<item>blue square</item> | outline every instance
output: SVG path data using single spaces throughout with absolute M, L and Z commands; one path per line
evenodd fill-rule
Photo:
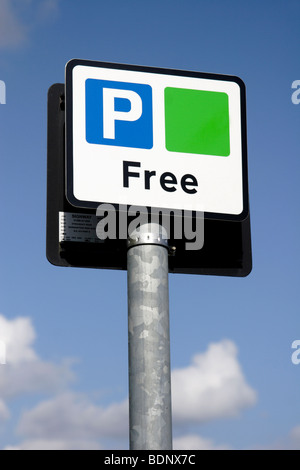
M 153 146 L 153 128 L 152 105 L 152 89 L 150 85 L 135 83 L 122 82 L 94 79 L 87 79 L 85 84 L 86 88 L 86 139 L 87 143 L 136 148 L 151 149 Z

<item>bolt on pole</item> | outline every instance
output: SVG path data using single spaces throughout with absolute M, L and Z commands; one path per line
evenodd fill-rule
M 128 324 L 129 378 L 129 412 L 130 450 L 172 450 L 171 380 L 170 367 L 169 301 L 168 276 L 168 244 L 164 229 L 159 224 L 146 224 L 130 234 L 128 240 L 127 264 L 128 280 Z

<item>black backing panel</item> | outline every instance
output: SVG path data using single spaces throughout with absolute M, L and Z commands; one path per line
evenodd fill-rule
M 50 263 L 60 266 L 127 270 L 126 261 L 126 240 L 106 240 L 102 243 L 66 242 L 59 243 L 59 211 L 86 214 L 95 214 L 95 209 L 78 208 L 71 205 L 67 200 L 65 194 L 65 89 L 64 84 L 53 84 L 48 91 L 48 128 L 47 161 L 47 226 L 46 255 Z M 249 274 L 252 268 L 250 224 L 250 214 L 242 221 L 215 220 L 210 218 L 204 219 L 204 247 L 200 250 L 185 250 L 185 244 L 187 240 L 178 240 L 170 239 L 169 244 L 176 247 L 175 255 L 169 257 L 169 272 L 193 274 L 236 276 L 245 276 Z

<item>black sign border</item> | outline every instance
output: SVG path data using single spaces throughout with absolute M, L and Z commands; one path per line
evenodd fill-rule
M 83 208 L 95 208 L 104 203 L 112 204 L 118 211 L 119 205 L 111 201 L 103 201 L 95 202 L 78 200 L 74 195 L 73 188 L 73 102 L 73 69 L 77 66 L 85 66 L 101 68 L 107 68 L 157 74 L 173 75 L 196 78 L 200 78 L 224 81 L 228 81 L 236 83 L 240 87 L 241 121 L 242 153 L 242 173 L 243 195 L 243 210 L 239 215 L 205 212 L 205 218 L 209 218 L 217 220 L 222 220 L 243 221 L 249 214 L 249 201 L 248 178 L 247 136 L 246 113 L 246 89 L 243 80 L 237 76 L 225 75 L 211 73 L 173 69 L 161 68 L 146 66 L 124 64 L 76 59 L 71 59 L 66 65 L 65 75 L 66 91 L 66 190 L 66 196 L 68 200 L 74 207 Z

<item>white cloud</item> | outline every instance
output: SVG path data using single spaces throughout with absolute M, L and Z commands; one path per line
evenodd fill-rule
M 43 392 L 52 393 L 64 388 L 74 377 L 74 375 L 70 369 L 70 365 L 73 362 L 67 360 L 58 365 L 38 359 L 37 360 L 25 362 L 21 364 L 13 365 L 8 364 L 0 366 L 0 394 L 2 398 L 8 400 L 16 396 L 26 393 Z
M 200 422 L 236 414 L 244 408 L 255 403 L 255 393 L 246 383 L 237 360 L 237 351 L 235 345 L 230 341 L 224 341 L 210 345 L 206 353 L 195 355 L 191 365 L 183 369 L 175 370 L 172 375 L 173 415 L 176 422 L 187 424 L 195 421 Z M 100 445 L 98 441 L 107 438 L 119 439 L 128 436 L 128 400 L 112 404 L 105 408 L 94 404 L 83 395 L 71 392 L 66 392 L 48 400 L 41 402 L 34 408 L 23 413 L 18 426 L 18 433 L 25 439 L 20 448 L 56 448 L 71 449 L 78 448 L 79 444 L 87 449 Z M 188 435 L 174 440 L 174 447 L 185 449 L 207 449 L 228 448 L 223 445 L 217 446 L 211 440 L 195 435 Z
M 45 392 L 50 393 L 56 392 L 63 389 L 75 377 L 70 368 L 71 360 L 65 360 L 61 364 L 55 364 L 41 360 L 35 351 L 33 345 L 36 335 L 30 319 L 29 318 L 21 317 L 10 320 L 6 319 L 3 315 L 0 315 L 0 337 L 1 343 L 5 345 L 5 364 L 0 364 L 0 421 L 6 420 L 9 416 L 7 404 L 12 398 L 27 393 Z
M 73 377 L 69 361 L 64 361 L 59 365 L 43 361 L 34 349 L 36 334 L 30 319 L 22 317 L 9 320 L 0 314 L 0 338 L 7 346 L 6 363 L 0 366 L 0 423 L 10 418 L 8 403 L 14 397 L 25 393 L 48 392 L 52 397 L 39 403 L 30 410 L 25 410 L 20 418 L 17 431 L 24 440 L 17 446 L 6 446 L 5 449 L 98 449 L 102 447 L 101 443 L 107 439 L 118 440 L 122 439 L 127 442 L 129 429 L 128 410 L 128 399 L 103 407 L 93 403 L 86 395 L 69 391 L 66 387 Z M 194 356 L 190 365 L 184 368 L 173 370 L 172 378 L 173 424 L 201 423 L 212 419 L 235 415 L 244 408 L 255 403 L 256 395 L 244 379 L 237 357 L 237 349 L 231 341 L 225 340 L 209 345 L 206 352 Z M 215 445 L 213 441 L 192 434 L 174 439 L 174 447 L 184 449 L 214 449 L 227 447 Z M 298 436 L 296 429 L 293 435 Z
M 0 49 L 7 48 L 16 47 L 27 42 L 31 31 L 38 26 L 57 14 L 58 8 L 59 0 L 26 0 L 15 2 L 10 1 L 12 0 L 0 0 Z
M 193 434 L 179 437 L 173 439 L 173 449 L 176 450 L 228 450 L 230 446 L 224 445 L 217 445 L 210 439 L 204 438 L 198 435 Z
M 175 422 L 196 422 L 200 423 L 214 419 L 237 415 L 242 409 L 254 405 L 256 401 L 256 393 L 246 382 L 237 359 L 237 349 L 233 342 L 228 340 L 224 340 L 219 343 L 214 343 L 209 345 L 208 350 L 204 353 L 195 355 L 190 366 L 180 369 L 174 370 L 172 374 L 172 394 L 173 418 Z
M 33 409 L 24 413 L 20 421 L 17 432 L 27 438 L 34 439 L 40 438 L 51 441 L 54 437 L 63 441 L 96 439 L 103 437 L 124 437 L 128 432 L 128 404 L 127 400 L 120 403 L 113 404 L 105 408 L 93 404 L 83 395 L 67 392 L 52 399 L 43 402 L 39 404 Z
M 300 450 L 300 425 L 298 425 L 293 428 L 290 433 L 290 444 L 289 448 L 295 450 Z
M 26 40 L 26 31 L 25 27 L 18 18 L 15 13 L 13 9 L 12 2 L 9 0 L 0 0 L 0 48 L 10 47 L 19 45 Z
M 81 439 L 77 441 L 75 440 L 67 441 L 69 440 L 55 439 L 32 439 L 23 441 L 20 445 L 16 446 L 5 446 L 3 450 L 101 450 L 102 448 L 98 443 L 91 440 L 87 441 Z
M 99 443 L 105 438 L 124 438 L 128 436 L 128 404 L 127 400 L 120 403 L 113 404 L 106 408 L 94 405 L 82 395 L 69 392 L 41 403 L 33 409 L 24 413 L 18 427 L 18 433 L 26 438 L 17 448 L 24 450 L 32 449 L 39 450 L 55 449 L 59 450 L 86 449 L 99 449 L 104 447 Z M 198 435 L 193 434 L 174 438 L 173 443 L 174 450 L 178 449 L 187 450 L 221 450 L 228 449 L 228 445 L 217 445 L 210 439 L 204 438 Z
M 29 361 L 36 360 L 37 356 L 32 346 L 36 336 L 30 319 L 25 317 L 19 317 L 12 320 L 7 320 L 4 316 L 0 314 L 0 340 L 6 345 L 6 363 L 13 365 L 17 365 Z
M 274 442 L 263 445 L 260 444 L 252 447 L 251 450 L 300 450 L 300 425 L 295 425 L 287 435 L 279 436 Z

